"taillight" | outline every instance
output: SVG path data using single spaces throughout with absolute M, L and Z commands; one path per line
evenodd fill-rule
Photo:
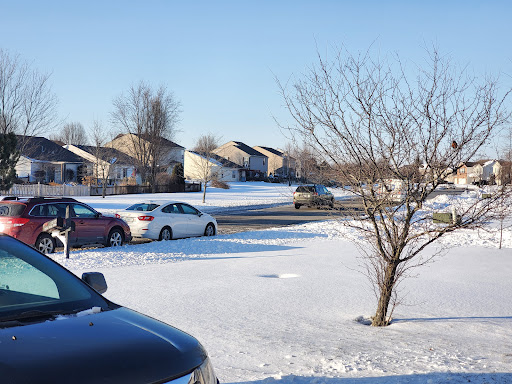
M 7 221 L 7 224 L 12 224 L 13 227 L 17 227 L 22 226 L 31 220 L 27 218 L 14 218 L 12 219 Z
M 115 216 L 116 218 L 121 219 L 121 216 L 120 215 L 116 213 Z
M 140 216 L 139 215 L 138 220 L 143 221 L 151 221 L 155 218 L 152 216 Z

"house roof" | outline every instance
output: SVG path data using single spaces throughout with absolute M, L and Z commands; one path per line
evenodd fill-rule
M 122 164 L 131 165 L 135 164 L 135 159 L 128 155 L 114 148 L 108 147 L 101 147 L 101 154 L 102 160 L 110 161 L 110 160 L 115 158 L 117 164 Z M 95 146 L 79 145 L 74 146 L 96 157 L 96 152 L 97 148 Z
M 212 162 L 216 162 L 220 165 L 227 168 L 234 168 L 239 169 L 240 167 L 241 166 L 231 161 L 216 154 L 210 153 L 210 158 Z M 204 153 L 195 151 L 189 151 L 187 152 L 192 153 L 198 156 L 205 158 L 205 157 Z
M 269 147 L 260 146 L 256 146 L 256 148 L 260 148 L 273 154 L 280 157 L 284 156 L 284 154 L 283 152 L 273 148 Z
M 230 146 L 235 146 L 235 147 L 251 156 L 256 156 L 267 157 L 267 156 L 245 144 L 241 142 L 235 141 L 231 141 L 227 143 L 218 148 L 217 149 L 217 150 Z
M 43 137 L 17 135 L 18 142 L 17 143 L 17 147 L 21 155 L 27 158 L 35 160 L 51 162 L 82 163 L 83 163 L 83 159 L 77 155 L 50 140 Z
M 185 148 L 174 142 L 163 137 L 161 137 L 165 146 L 172 147 L 183 148 L 183 149 Z M 140 137 L 145 140 L 148 141 L 147 136 L 149 135 L 141 134 L 132 134 L 139 137 Z M 119 134 L 113 139 L 115 140 L 129 134 Z

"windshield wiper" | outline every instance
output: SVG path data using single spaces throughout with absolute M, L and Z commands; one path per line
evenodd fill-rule
M 17 321 L 21 323 L 22 320 L 34 320 L 41 319 L 50 318 L 54 317 L 58 315 L 66 315 L 78 312 L 79 310 L 55 310 L 51 311 L 33 310 L 22 312 L 18 314 L 10 316 L 0 317 L 0 325 L 3 326 L 3 324 L 1 323 Z

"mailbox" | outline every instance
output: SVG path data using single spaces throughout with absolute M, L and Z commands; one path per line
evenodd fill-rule
M 69 218 L 66 219 L 62 217 L 58 217 L 56 218 L 51 220 L 43 224 L 43 231 L 46 232 L 58 231 L 60 232 L 64 231 L 68 229 L 73 232 L 75 231 L 75 222 Z

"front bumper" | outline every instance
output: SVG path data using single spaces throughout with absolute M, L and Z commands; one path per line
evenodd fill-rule
M 215 375 L 212 365 L 208 357 L 206 360 L 197 368 L 191 373 L 176 379 L 170 381 L 163 384 L 218 384 L 219 382 Z

